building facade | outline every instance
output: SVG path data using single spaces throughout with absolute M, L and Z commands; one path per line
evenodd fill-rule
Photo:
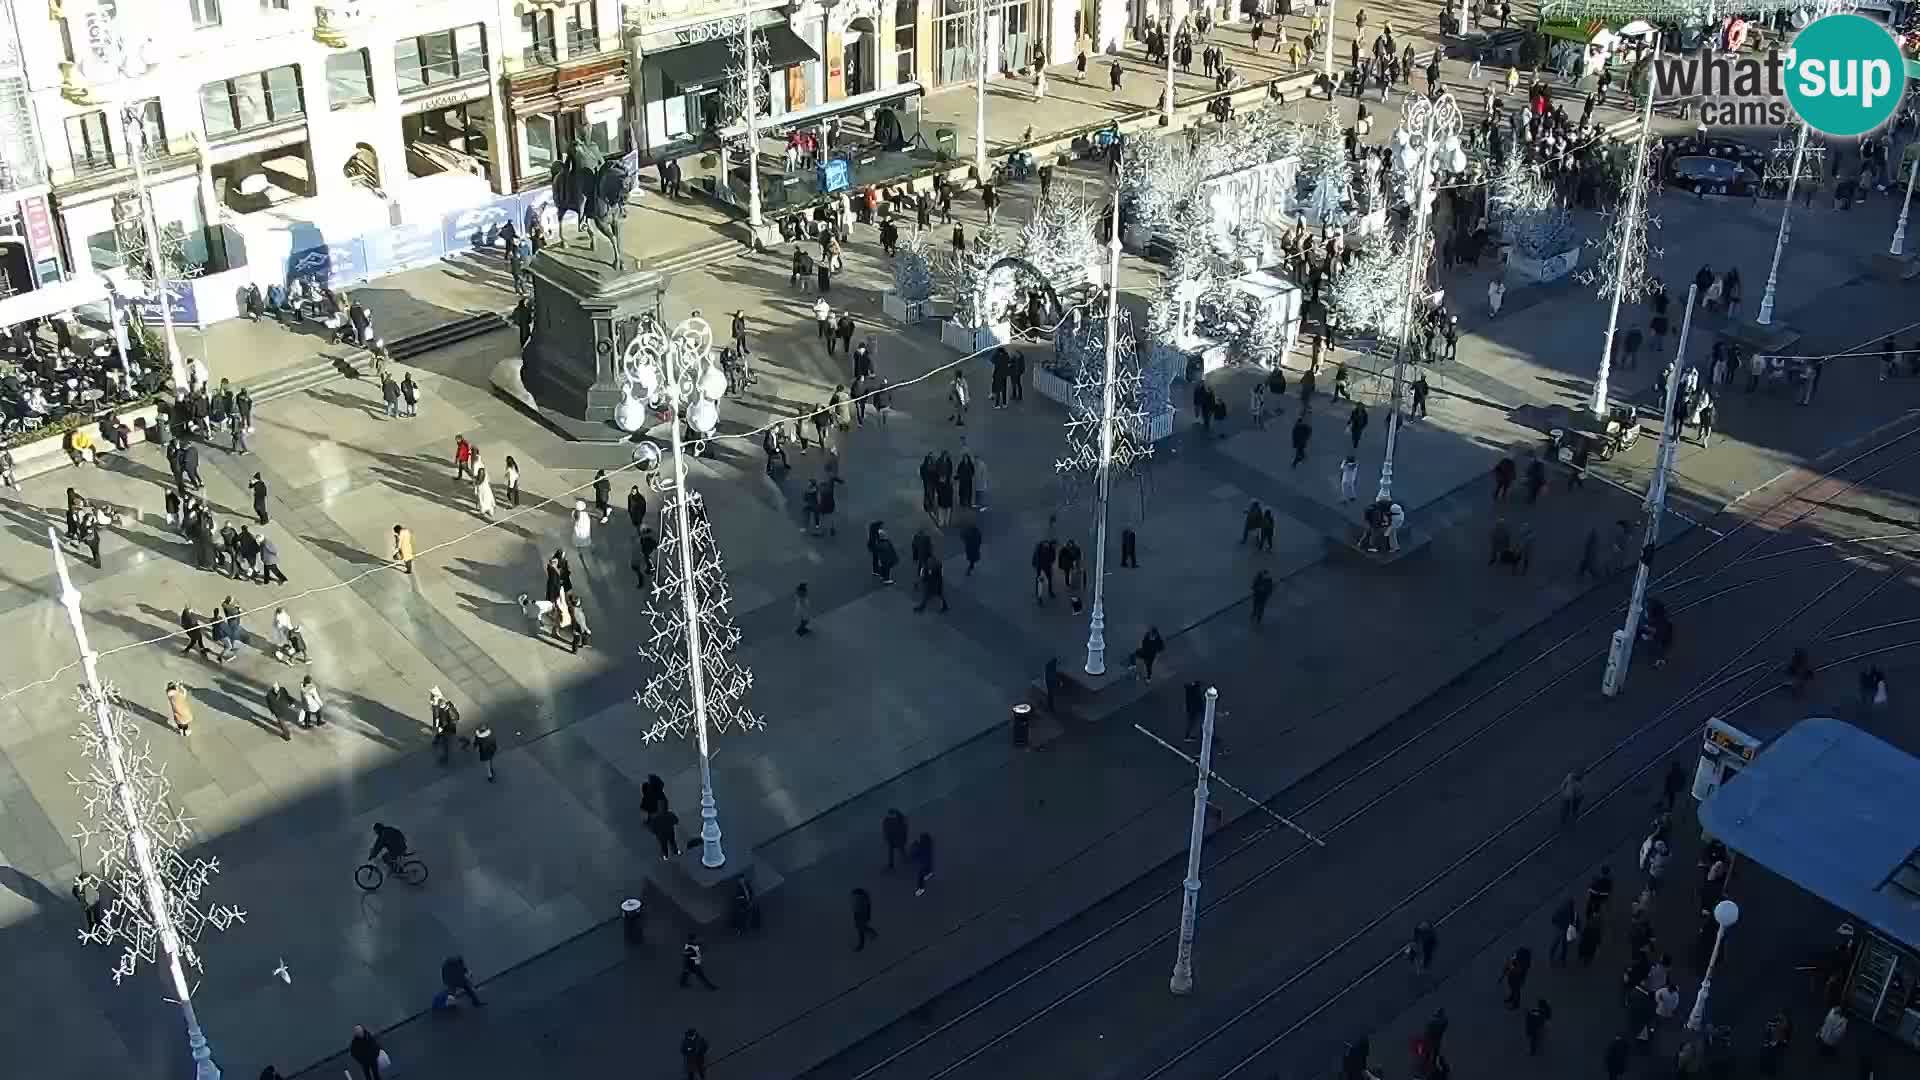
M 412 180 L 447 173 L 465 174 L 496 193 L 512 189 L 516 158 L 504 93 L 510 48 L 517 48 L 497 0 L 390 0 L 378 3 L 272 0 L 11 0 L 22 44 L 32 112 L 47 149 L 52 202 L 65 256 L 75 272 L 101 271 L 120 263 L 115 229 L 133 189 L 130 147 L 144 143 L 147 178 L 162 233 L 180 237 L 182 257 L 191 267 L 225 269 L 223 221 L 270 208 L 328 220 L 347 202 L 363 208 L 368 198 L 404 204 Z M 122 118 L 127 105 L 136 105 L 145 136 L 131 135 Z M 116 32 L 124 47 L 120 55 L 99 45 Z
M 635 145 L 636 127 L 623 14 L 619 0 L 502 0 L 501 32 L 505 50 L 503 98 L 508 118 L 510 188 L 520 192 L 549 182 L 551 170 L 578 138 L 585 138 L 610 156 L 624 153 Z
M 23 49 L 11 8 L 0 8 L 0 299 L 59 279 L 62 272 L 58 244 L 53 229 L 44 152 L 31 105 Z

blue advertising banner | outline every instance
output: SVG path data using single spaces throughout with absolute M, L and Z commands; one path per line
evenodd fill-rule
M 371 278 L 436 261 L 445 254 L 442 229 L 437 225 L 414 224 L 381 230 L 362 237 L 366 277 Z
M 476 248 L 489 231 L 496 231 L 508 222 L 520 223 L 523 200 L 520 196 L 509 196 L 481 205 L 446 215 L 443 221 L 443 243 L 445 253 L 450 255 Z
M 170 304 L 172 321 L 177 325 L 200 325 L 197 298 L 189 281 L 168 281 L 165 292 Z M 131 302 L 128 307 L 142 322 L 151 325 L 159 325 L 164 321 L 158 297 L 150 299 Z
M 321 245 L 294 252 L 289 256 L 287 277 L 289 281 L 296 279 L 321 279 L 330 289 L 356 283 L 367 278 L 365 250 L 360 240 L 356 238 L 346 242 Z
M 848 189 L 850 182 L 850 171 L 848 162 L 843 159 L 832 159 L 817 168 L 817 181 L 819 189 L 824 192 L 838 192 Z

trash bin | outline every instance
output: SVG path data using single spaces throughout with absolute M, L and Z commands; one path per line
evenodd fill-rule
M 1011 737 L 1014 746 L 1023 748 L 1030 745 L 1031 706 L 1025 703 L 1013 705 L 1011 713 Z
M 644 928 L 645 918 L 642 902 L 636 898 L 627 898 L 620 904 L 623 937 L 629 945 L 639 945 L 644 943 Z

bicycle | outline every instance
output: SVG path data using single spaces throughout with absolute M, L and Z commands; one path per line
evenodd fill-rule
M 415 887 L 423 885 L 428 876 L 428 868 L 422 860 L 408 852 L 408 855 L 400 858 L 388 858 L 383 860 L 384 865 L 371 861 L 361 864 L 356 870 L 354 876 L 356 885 L 366 892 L 373 892 L 379 889 L 388 876 L 394 876 Z

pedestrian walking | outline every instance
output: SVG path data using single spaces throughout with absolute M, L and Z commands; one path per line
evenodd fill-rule
M 512 455 L 507 455 L 504 462 L 504 478 L 507 496 L 510 507 L 517 508 L 519 505 L 521 473 L 516 460 Z
M 1670 764 L 1663 781 L 1664 808 L 1669 814 L 1673 811 L 1680 795 L 1690 787 L 1691 772 L 1686 762 L 1677 760 Z
M 476 510 L 490 521 L 496 517 L 497 507 L 489 473 L 477 449 L 472 456 L 472 485 L 476 502 Z
M 403 416 L 413 418 L 418 416 L 419 387 L 409 371 L 403 378 L 400 386 Z M 242 397 L 244 406 L 242 410 L 243 417 L 247 419 L 249 430 L 251 430 L 251 403 L 243 390 Z
M 1405 951 L 1410 960 L 1415 976 L 1424 975 L 1431 967 L 1434 953 L 1437 947 L 1437 933 L 1430 922 L 1422 921 L 1416 925 Z
M 399 564 L 408 575 L 413 574 L 413 564 L 415 557 L 415 548 L 414 539 L 410 529 L 403 525 L 397 523 L 393 528 L 393 548 L 392 557 L 395 563 Z
M 1263 569 L 1256 573 L 1251 588 L 1252 621 L 1256 626 L 1262 623 L 1264 614 L 1275 588 L 1273 577 L 1267 570 Z
M 83 872 L 75 878 L 71 892 L 82 910 L 86 931 L 90 933 L 98 929 L 105 920 L 105 909 L 99 879 L 88 873 Z
M 1571 898 L 1566 898 L 1556 910 L 1551 918 L 1553 932 L 1549 948 L 1549 961 L 1552 966 L 1564 966 L 1570 948 L 1576 938 L 1576 934 L 1572 932 L 1576 921 L 1574 903 Z
M 168 702 L 171 721 L 176 733 L 184 737 L 190 735 L 193 717 L 190 699 L 184 687 L 179 682 L 168 682 L 165 695 Z
M 469 478 L 469 470 L 472 452 L 472 446 L 463 435 L 457 435 L 454 451 L 454 463 L 457 480 L 465 480 Z
M 907 818 L 898 808 L 890 808 L 883 818 L 882 826 L 883 838 L 886 847 L 887 859 L 885 870 L 891 872 L 894 868 L 896 856 L 903 862 L 909 861 L 908 846 L 909 828 Z
M 572 536 L 576 549 L 583 554 L 591 548 L 592 517 L 588 511 L 584 500 L 575 500 L 572 516 Z
M 1497 317 L 1503 304 L 1506 291 L 1506 285 L 1496 278 L 1487 285 L 1487 302 L 1490 317 Z
M 854 888 L 851 893 L 851 902 L 853 922 L 856 933 L 856 944 L 853 951 L 863 951 L 867 940 L 879 936 L 872 926 L 872 902 L 870 894 L 863 888 Z
M 687 988 L 690 979 L 696 979 L 710 991 L 715 991 L 719 988 L 712 982 L 705 972 L 703 947 L 697 933 L 690 932 L 682 949 L 682 962 L 678 984 L 680 988 Z
M 707 1080 L 707 1059 L 710 1049 L 708 1040 L 695 1028 L 689 1026 L 683 1036 L 680 1048 L 686 1080 Z
M 476 728 L 470 744 L 476 753 L 485 770 L 487 782 L 494 782 L 496 778 L 493 762 L 498 748 L 494 732 L 489 724 L 483 720 Z
M 1535 504 L 1546 486 L 1546 468 L 1537 451 L 1530 451 L 1525 477 L 1526 483 L 1526 498 L 1529 505 Z
M 1608 1080 L 1618 1080 L 1625 1075 L 1629 1064 L 1631 1047 L 1627 1038 L 1622 1035 L 1615 1035 L 1606 1048 L 1603 1055 L 1603 1063 Z
M 436 751 L 438 763 L 443 767 L 448 764 L 451 748 L 458 736 L 459 712 L 452 702 L 446 699 L 438 686 L 429 689 L 429 727 L 432 734 L 432 744 Z
M 1358 471 L 1357 458 L 1349 454 L 1343 461 L 1340 472 L 1339 483 L 1342 501 L 1346 503 L 1352 503 L 1357 497 L 1357 487 Z
M 457 994 L 464 993 L 475 1007 L 484 1007 L 485 1003 L 478 996 L 468 968 L 463 956 L 456 954 L 443 961 L 441 972 L 442 985 L 450 1005 Z
M 1055 596 L 1053 572 L 1057 555 L 1057 547 L 1053 539 L 1049 538 L 1038 542 L 1031 557 L 1030 564 L 1035 573 L 1034 590 L 1037 605 L 1043 605 L 1045 600 Z
M 1613 881 L 1610 866 L 1603 864 L 1595 877 L 1590 883 L 1585 902 L 1585 918 L 1587 922 L 1592 923 L 1602 918 L 1608 905 L 1613 889 Z
M 595 510 L 603 524 L 609 520 L 611 515 L 611 482 L 605 468 L 597 470 L 592 483 L 594 498 Z
M 312 728 L 324 725 L 323 712 L 324 702 L 311 675 L 305 675 L 302 681 L 299 698 L 301 709 L 298 725 L 304 728 Z
M 266 504 L 269 492 L 268 486 L 260 473 L 256 471 L 253 475 L 249 484 L 256 519 L 258 524 L 263 525 L 269 524 L 269 516 Z
M 915 896 L 925 895 L 927 881 L 933 876 L 934 866 L 934 842 L 930 833 L 922 831 L 913 843 L 908 853 L 916 870 Z
M 957 426 L 965 426 L 967 409 L 970 403 L 970 393 L 963 370 L 956 368 L 952 377 L 948 397 L 952 410 L 951 423 Z
M 1540 998 L 1535 1005 L 1526 1012 L 1524 1019 L 1524 1030 L 1528 1046 L 1528 1056 L 1539 1056 L 1544 1043 L 1547 1027 L 1552 1015 L 1552 1009 L 1546 998 Z
M 1312 435 L 1312 428 L 1304 409 L 1292 427 L 1291 440 L 1294 453 L 1291 466 L 1296 468 L 1306 460 L 1308 445 Z
M 1531 967 L 1531 950 L 1525 946 L 1520 946 L 1508 957 L 1501 974 L 1501 979 L 1506 988 L 1504 1003 L 1509 1010 L 1518 1010 L 1520 1003 L 1520 996 Z
M 810 635 L 811 610 L 807 582 L 797 583 L 794 593 L 793 607 L 796 624 L 795 635 L 803 637 Z
M 360 1066 L 363 1080 L 383 1080 L 382 1069 L 390 1065 L 390 1060 L 375 1036 L 363 1025 L 355 1025 L 349 1047 L 349 1056 Z
M 1349 418 L 1348 425 L 1351 437 L 1352 448 L 1357 451 L 1359 445 L 1370 419 L 1367 411 L 1363 403 L 1355 402 Z
M 676 830 L 679 819 L 669 808 L 664 807 L 658 812 L 646 818 L 645 826 L 654 837 L 657 843 L 662 861 L 668 861 L 679 853 Z
M 1560 790 L 1560 826 L 1565 827 L 1571 825 L 1577 820 L 1584 795 L 1583 772 L 1579 770 L 1573 770 L 1564 775 Z

